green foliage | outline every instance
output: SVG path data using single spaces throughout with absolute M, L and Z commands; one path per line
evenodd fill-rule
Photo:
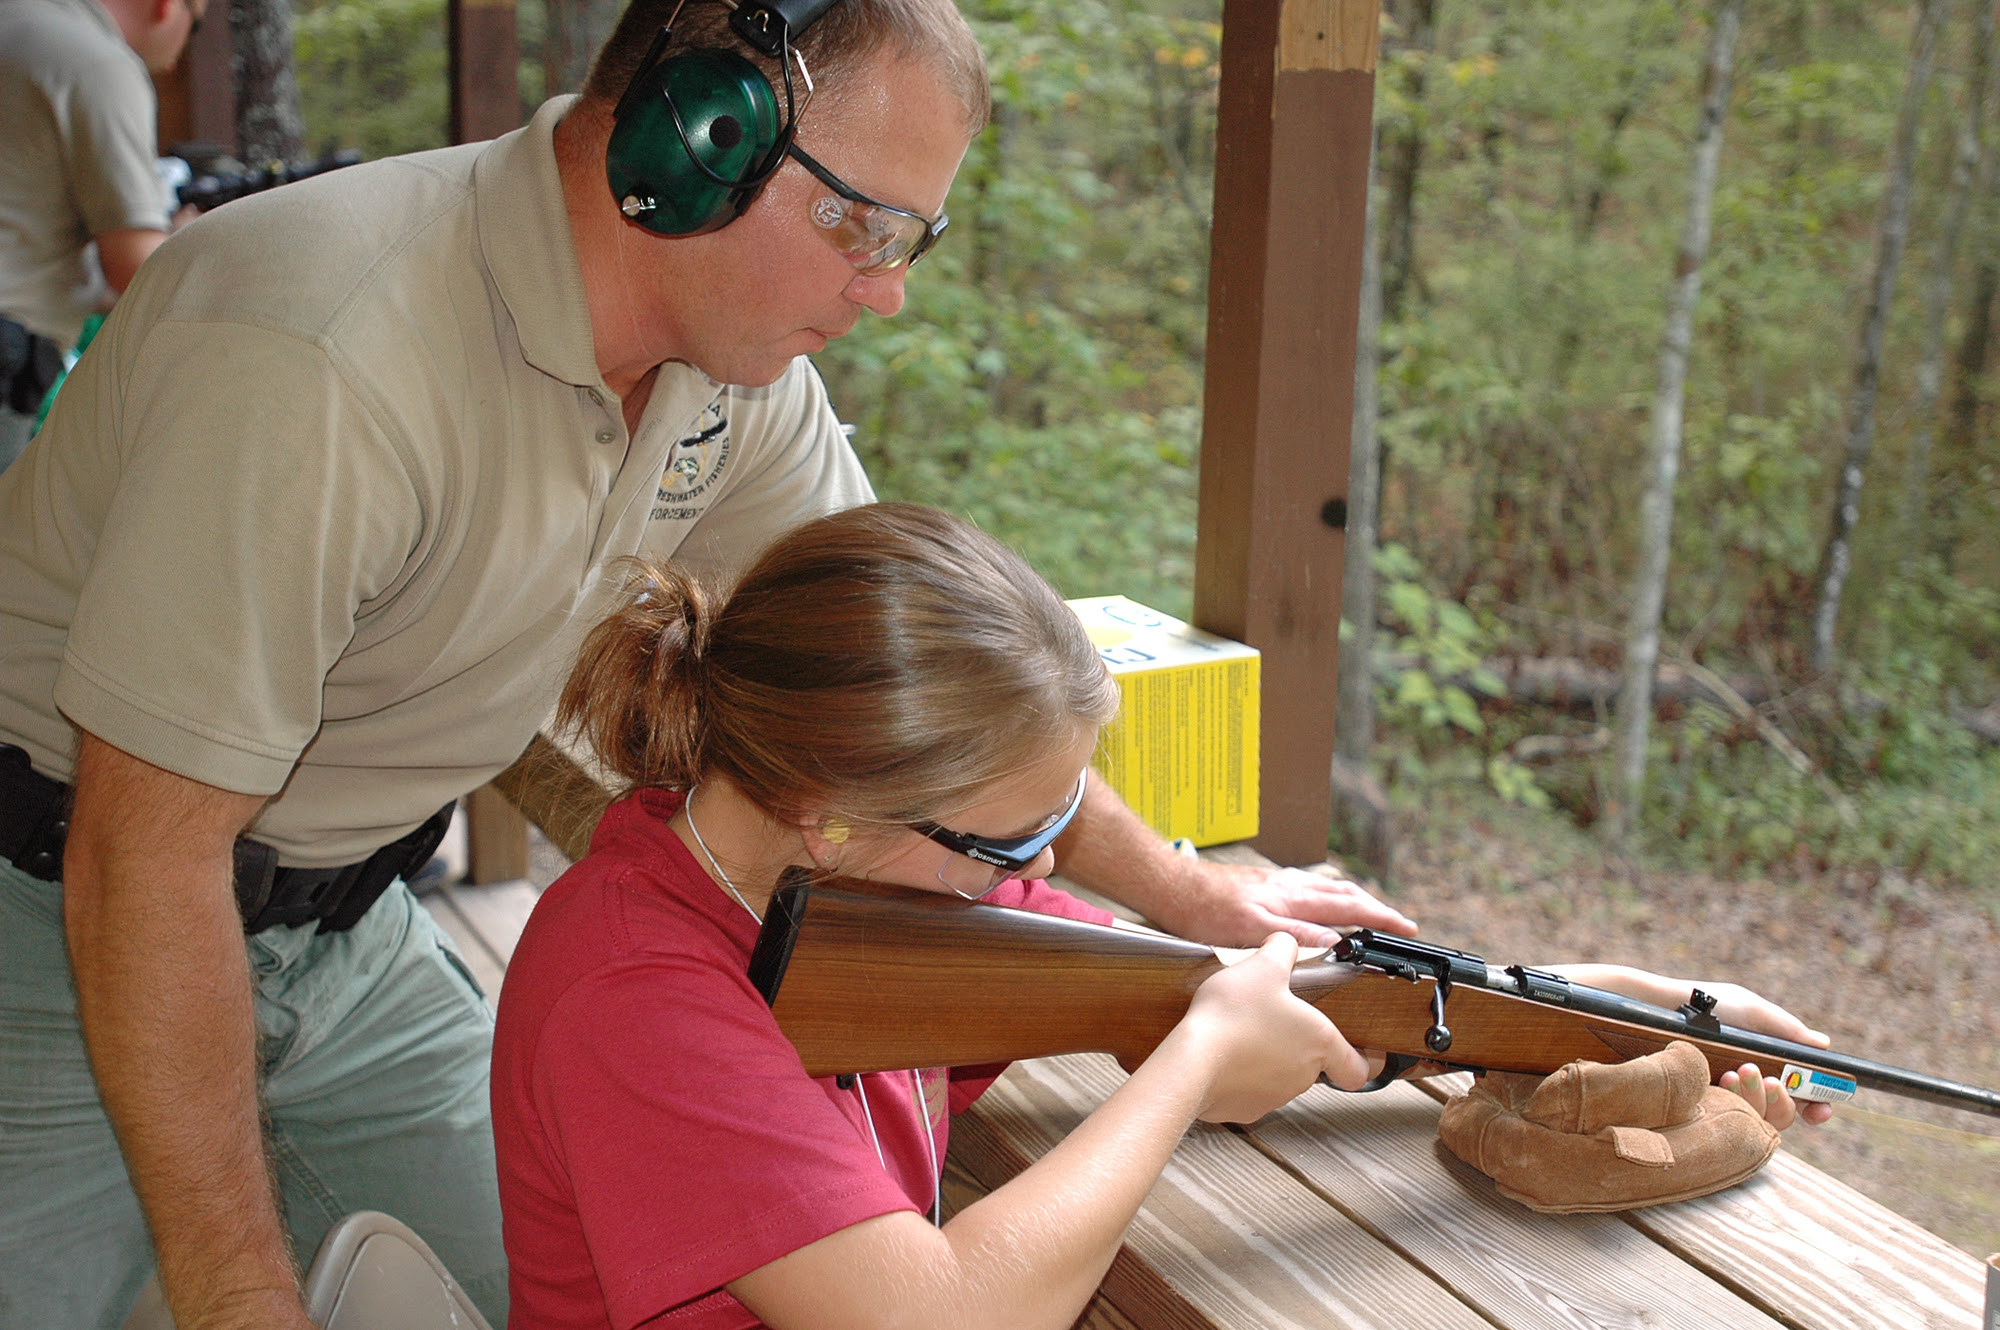
M 446 142 L 447 98 L 444 0 L 294 0 L 294 30 L 302 106 L 310 151 L 319 155 L 344 146 L 359 148 L 369 159 L 443 146 Z
M 293 0 L 295 55 L 309 153 L 320 156 L 344 147 L 359 148 L 369 160 L 447 145 L 448 100 L 445 0 Z M 523 54 L 517 78 L 523 105 L 532 108 L 540 103 L 542 76 L 539 53 L 546 12 L 543 0 L 516 0 L 517 40 Z
M 1382 618 L 1399 632 L 1389 655 L 1393 665 L 1378 681 L 1378 714 L 1385 723 L 1424 735 L 1484 736 L 1488 730 L 1475 695 L 1503 699 L 1506 686 L 1483 662 L 1491 634 L 1465 605 L 1443 596 L 1426 584 L 1420 565 L 1404 546 L 1392 543 L 1379 548 L 1375 558 Z M 1552 806 L 1550 798 L 1528 768 L 1497 752 L 1487 756 L 1481 769 L 1485 780 L 1503 801 L 1540 809 Z M 1422 780 L 1430 774 L 1411 769 Z
M 946 206 L 954 221 L 947 241 L 910 278 L 908 308 L 893 322 L 869 320 L 819 357 L 840 408 L 857 426 L 856 446 L 883 496 L 931 503 L 965 514 L 1019 549 L 1068 595 L 1123 593 L 1179 616 L 1190 607 L 1216 72 L 1220 34 L 1212 3 L 1142 7 L 1134 0 L 1088 0 L 1058 7 L 1035 0 L 985 0 L 965 5 L 990 59 L 995 97 L 994 122 L 972 146 Z
M 1860 810 L 1852 825 L 1746 725 L 1702 705 L 1662 717 L 1643 828 L 1656 852 L 1718 864 L 1861 863 L 1949 878 L 1973 876 L 2000 836 L 1997 760 L 1949 717 L 2000 694 L 2000 463 L 1985 413 L 1970 443 L 1939 438 L 1921 548 L 1903 542 L 1898 511 L 1923 282 L 1969 61 L 1966 6 L 1945 34 L 1920 153 L 1913 229 L 1888 334 L 1876 440 L 1843 616 L 1844 674 L 1806 693 L 1799 646 L 1839 460 L 1861 306 L 1910 31 L 1909 7 L 1789 0 L 1747 12 L 1694 337 L 1663 644 L 1726 674 L 1754 673 L 1793 699 L 1772 714 Z M 1376 113 L 1384 130 L 1420 134 L 1412 276 L 1399 320 L 1382 329 L 1383 605 L 1397 668 L 1381 697 L 1388 745 L 1404 778 L 1479 783 L 1531 809 L 1555 793 L 1587 820 L 1597 777 L 1584 763 L 1535 774 L 1505 758 L 1506 740 L 1586 722 L 1493 702 L 1478 661 L 1495 649 L 1614 659 L 1633 567 L 1644 440 L 1684 199 L 1707 27 L 1705 10 L 1656 0 L 1456 0 L 1441 6 L 1433 49 L 1413 49 L 1389 7 Z M 908 281 L 908 308 L 894 321 L 870 319 L 817 358 L 881 494 L 955 509 L 1012 543 L 1071 596 L 1120 592 L 1183 616 L 1191 599 L 1221 7 L 1216 0 L 960 0 L 989 54 L 997 109 L 953 185 L 951 235 Z M 444 142 L 442 0 L 297 0 L 300 71 L 313 150 L 351 143 L 376 156 Z M 542 0 L 521 0 L 523 99 L 539 98 Z M 1988 206 L 1961 246 L 1974 257 L 2000 247 L 2000 207 Z
M 1423 583 L 1420 566 L 1402 545 L 1391 543 L 1377 551 L 1376 565 L 1382 617 L 1400 629 L 1393 651 L 1406 662 L 1393 679 L 1382 683 L 1379 712 L 1389 723 L 1405 722 L 1430 731 L 1451 726 L 1474 736 L 1486 729 L 1470 690 L 1452 681 L 1463 677 L 1471 689 L 1492 697 L 1504 696 L 1504 685 L 1481 663 L 1487 635 L 1464 605 L 1438 595 Z

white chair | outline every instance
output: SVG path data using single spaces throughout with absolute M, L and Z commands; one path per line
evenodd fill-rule
M 312 1320 L 324 1330 L 492 1330 L 439 1260 L 414 1232 L 386 1214 L 361 1210 L 342 1219 L 324 1236 L 304 1284 L 306 1308 Z
M 413 1231 L 384 1213 L 362 1210 L 339 1221 L 324 1237 L 305 1280 L 305 1306 L 312 1320 L 324 1330 L 492 1330 L 435 1255 Z M 156 1277 L 148 1281 L 122 1330 L 174 1330 L 174 1324 Z

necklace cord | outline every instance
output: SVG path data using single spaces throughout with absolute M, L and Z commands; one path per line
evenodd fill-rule
M 930 1116 L 920 1073 L 911 1068 L 913 1103 L 922 1127 L 933 1188 L 932 1222 L 942 1228 L 942 1181 L 936 1151 L 935 1129 Z M 692 815 L 692 804 L 698 785 L 689 791 L 682 807 L 695 841 L 722 884 L 736 901 L 761 926 L 762 920 L 748 904 L 705 841 Z M 874 1124 L 863 1078 L 856 1076 L 855 1083 L 870 1141 L 881 1167 L 887 1172 L 886 1159 Z
M 692 804 L 695 793 L 700 788 L 698 784 L 689 791 L 683 805 L 683 810 L 697 844 L 727 891 L 761 927 L 763 921 L 737 888 L 706 843 L 692 815 Z

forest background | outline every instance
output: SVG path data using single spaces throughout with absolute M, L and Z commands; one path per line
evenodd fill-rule
M 2000 1082 L 2000 880 L 2000 460 L 1992 369 L 2000 262 L 2000 106 L 1982 0 L 1770 0 L 1743 13 L 1692 332 L 1645 796 L 1629 826 L 1616 817 L 1611 728 L 1634 589 L 1662 346 L 1700 123 L 1711 11 L 1661 0 L 1390 0 L 1376 90 L 1380 510 L 1368 775 L 1384 789 L 1402 850 L 1380 864 L 1405 910 L 1450 922 L 1447 942 L 1530 959 L 1554 935 L 1573 953 L 1731 974 L 1801 1004 L 1844 1044 L 1971 1081 Z M 816 357 L 880 492 L 964 513 L 1020 550 L 1070 596 L 1121 593 L 1182 616 L 1191 602 L 1221 0 L 960 0 L 991 60 L 997 106 L 951 192 L 951 235 L 912 277 L 900 317 L 869 321 Z M 443 0 L 292 0 L 304 150 L 390 155 L 445 143 Z M 1981 1256 L 2000 1244 L 2000 1141 L 1961 1114 L 1905 1124 L 1857 1109 L 1794 1148 Z M 1811 620 L 1855 420 L 1857 360 L 1897 210 L 1891 197 L 1899 122 L 1907 131 L 1910 192 L 1899 274 L 1882 309 L 1879 385 L 1830 665 L 1816 661 Z M 577 86 L 619 0 L 517 0 L 522 106 Z
M 1808 609 L 1825 555 L 1894 130 L 1920 7 L 1793 0 L 1752 6 L 1736 48 L 1708 258 L 1694 324 L 1661 659 L 1709 668 L 1758 706 L 1751 717 L 1698 688 L 1662 698 L 1633 856 L 1794 877 L 1843 867 L 1995 892 L 1988 868 L 2000 855 L 2000 757 L 1990 706 L 2000 692 L 2000 475 L 1988 379 L 2000 265 L 2000 190 L 1990 151 L 1972 183 L 1972 214 L 1948 266 L 1946 383 L 1936 410 L 1914 407 L 1925 301 L 1965 105 L 1981 91 L 1974 3 L 1949 7 L 1917 121 L 1907 255 L 1888 315 L 1877 418 L 1831 672 L 1811 669 Z M 1708 42 L 1707 14 L 1666 0 L 1396 0 L 1386 14 L 1377 106 L 1381 485 L 1377 775 L 1405 805 L 1451 793 L 1521 803 L 1578 826 L 1594 822 L 1607 797 L 1606 723 L 1631 593 L 1647 427 Z M 1209 0 L 968 0 L 994 72 L 996 109 L 951 192 L 952 236 L 911 280 L 909 308 L 895 321 L 869 320 L 818 358 L 881 494 L 950 507 L 1011 542 L 1069 595 L 1121 593 L 1183 616 L 1190 603 L 1220 8 Z M 442 4 L 437 0 L 297 0 L 293 17 L 307 146 L 386 155 L 444 143 Z M 522 99 L 574 87 L 620 6 L 612 0 L 520 0 Z

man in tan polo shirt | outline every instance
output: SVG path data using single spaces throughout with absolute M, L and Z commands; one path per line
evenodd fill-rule
M 148 261 L 59 399 L 44 437 L 0 483 L 0 1067 L 0 1328 L 118 1324 L 155 1261 L 179 1327 L 305 1327 L 293 1269 L 343 1211 L 386 1209 L 425 1236 L 498 1326 L 506 1300 L 486 1100 L 491 1025 L 482 997 L 395 875 L 421 859 L 432 812 L 509 764 L 545 717 L 613 559 L 641 546 L 725 570 L 795 521 L 873 497 L 807 357 L 868 312 L 897 312 L 909 259 L 936 238 L 949 182 L 988 109 L 983 62 L 951 0 L 839 0 L 796 44 L 818 83 L 794 146 L 720 227 L 669 237 L 638 223 L 661 199 L 608 185 L 614 106 L 673 5 L 639 0 L 608 44 L 582 101 L 558 98 L 502 139 L 353 168 L 230 205 L 177 236 Z M 1318 941 L 1335 922 L 1408 927 L 1355 889 L 1309 877 L 1190 868 L 1094 783 L 1074 824 L 1087 842 L 1064 866 L 1175 929 L 1221 942 L 1253 942 L 1277 925 Z M 714 0 L 691 0 L 667 51 L 742 47 Z
M 0 472 L 27 442 L 36 410 L 64 350 L 76 345 L 84 320 L 124 291 L 140 264 L 165 239 L 168 205 L 156 167 L 156 99 L 148 71 L 165 72 L 176 64 L 207 0 L 0 0 L 0 164 L 0 371 Z

